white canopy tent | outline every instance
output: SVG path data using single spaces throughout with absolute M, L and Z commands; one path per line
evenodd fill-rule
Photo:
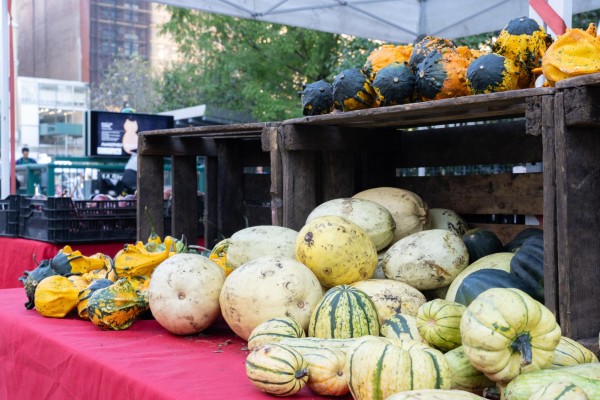
M 502 29 L 511 18 L 535 14 L 530 10 L 528 0 L 279 0 L 158 0 L 160 3 L 238 17 L 277 23 L 335 33 L 393 42 L 413 42 L 418 35 L 425 34 L 454 38 Z M 549 0 L 550 4 L 565 20 L 568 27 L 572 14 L 600 8 L 600 0 Z

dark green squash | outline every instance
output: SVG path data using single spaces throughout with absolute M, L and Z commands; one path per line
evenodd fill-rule
M 514 236 L 504 247 L 504 251 L 509 252 L 515 252 L 518 250 L 525 240 L 532 236 L 539 236 L 543 237 L 543 230 L 539 228 L 535 228 L 531 227 L 532 228 L 526 228 L 521 231 Z
M 377 99 L 381 106 L 389 106 L 407 103 L 411 102 L 414 96 L 415 84 L 415 76 L 406 63 L 399 63 L 395 62 L 378 71 L 378 72 L 372 84 L 373 89 L 377 95 Z
M 519 69 L 518 88 L 524 88 L 533 87 L 535 83 L 535 75 L 532 69 L 541 67 L 541 63 L 544 53 L 551 43 L 552 39 L 536 21 L 527 17 L 513 18 L 501 32 L 493 47 L 493 52 L 501 55 L 513 60 Z
M 470 60 L 464 57 L 453 49 L 444 48 L 431 51 L 418 66 L 416 74 L 416 91 L 421 96 L 424 101 L 464 96 L 470 94 L 470 90 L 466 83 L 466 73 Z
M 422 63 L 428 54 L 435 50 L 446 48 L 455 48 L 455 44 L 451 41 L 447 39 L 441 38 L 434 36 L 426 36 L 413 46 L 412 52 L 409 59 L 409 67 L 416 73 L 417 70 L 420 63 Z
M 493 232 L 479 228 L 475 228 L 466 232 L 462 237 L 469 252 L 469 264 L 471 264 L 478 259 L 487 255 L 504 251 L 503 245 L 499 238 Z
M 303 110 L 303 115 L 309 116 L 314 115 L 326 114 L 333 111 L 333 88 L 331 84 L 323 80 L 303 85 L 303 89 L 300 93 Z
M 518 68 L 512 60 L 500 55 L 491 53 L 484 55 L 472 61 L 467 70 L 467 83 L 474 94 L 497 92 L 517 89 L 519 73 Z
M 511 269 L 510 274 L 522 281 L 529 288 L 526 292 L 539 301 L 543 301 L 544 297 L 544 245 L 543 236 L 539 235 L 534 235 L 524 241 L 511 260 Z
M 333 95 L 335 108 L 344 111 L 349 111 L 370 108 L 375 105 L 376 94 L 371 85 L 369 78 L 358 68 L 344 70 L 335 76 L 333 84 Z
M 479 295 L 485 291 L 492 288 L 514 288 L 519 289 L 529 294 L 529 288 L 525 283 L 503 270 L 489 269 L 483 269 L 474 272 L 466 277 L 462 282 L 456 293 L 455 302 L 468 306 Z

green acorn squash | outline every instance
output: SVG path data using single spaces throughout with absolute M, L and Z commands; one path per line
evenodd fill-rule
M 519 71 L 513 60 L 494 53 L 484 55 L 471 62 L 467 70 L 467 82 L 473 94 L 478 94 L 504 91 L 517 89 Z
M 344 70 L 335 76 L 333 84 L 333 91 L 334 107 L 339 110 L 344 111 L 349 111 L 370 108 L 374 106 L 376 102 L 376 95 L 371 85 L 369 78 L 358 68 Z
M 314 115 L 327 114 L 333 112 L 333 88 L 331 84 L 323 80 L 303 85 L 302 90 L 299 94 L 301 95 L 301 99 L 303 110 L 303 115 L 309 116 Z
M 415 76 L 406 63 L 402 64 L 395 62 L 380 70 L 374 80 L 372 86 L 375 91 L 380 106 L 389 106 L 407 103 L 411 102 L 413 98 L 415 86 Z
M 537 300 L 543 302 L 544 296 L 544 245 L 542 236 L 537 235 L 531 237 L 524 241 L 511 260 L 511 267 L 510 274 L 522 281 L 529 289 L 525 291 Z
M 421 63 L 417 66 L 416 79 L 416 91 L 421 97 L 423 101 L 450 98 L 463 96 L 471 94 L 470 90 L 466 83 L 466 73 L 470 60 L 464 57 L 454 49 L 448 48 L 442 48 L 429 53 Z
M 509 242 L 504 245 L 504 251 L 509 252 L 515 252 L 523 243 L 526 240 L 531 236 L 539 236 L 543 237 L 543 229 L 535 228 L 531 228 L 526 228 L 521 231 L 514 236 Z
M 506 271 L 494 269 L 483 269 L 474 272 L 466 277 L 458 288 L 455 297 L 455 301 L 466 306 L 468 306 L 482 293 L 491 288 L 515 288 L 523 291 L 531 295 L 528 291 L 529 287 L 521 281 Z
M 470 264 L 482 257 L 495 253 L 503 252 L 504 248 L 502 243 L 495 233 L 481 228 L 473 228 L 475 229 L 468 230 L 462 238 L 466 245 L 469 253 L 469 262 Z

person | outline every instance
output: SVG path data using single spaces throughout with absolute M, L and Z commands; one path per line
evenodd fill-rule
M 15 161 L 16 165 L 37 164 L 37 161 L 34 159 L 29 157 L 29 148 L 27 147 L 23 147 L 22 150 L 22 157 Z

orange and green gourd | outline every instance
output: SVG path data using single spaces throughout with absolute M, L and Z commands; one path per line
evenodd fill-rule
M 514 61 L 498 54 L 491 53 L 482 56 L 471 62 L 467 70 L 467 84 L 474 94 L 479 94 L 512 90 L 518 89 L 519 70 Z
M 372 86 L 377 96 L 377 100 L 380 106 L 389 106 L 408 103 L 413 100 L 415 88 L 415 76 L 406 63 L 399 63 L 395 62 L 379 70 L 373 82 Z
M 432 51 L 446 48 L 455 49 L 455 43 L 447 39 L 441 38 L 434 36 L 426 36 L 415 45 L 409 59 L 409 67 L 416 73 L 418 69 L 419 64 L 423 62 L 429 53 L 430 54 Z
M 388 44 L 381 46 L 370 53 L 363 68 L 363 70 L 370 80 L 374 81 L 378 72 L 389 65 L 395 63 L 402 64 L 409 61 L 411 55 L 413 50 L 413 45 L 394 45 Z
M 443 99 L 464 96 L 472 93 L 466 83 L 466 75 L 470 60 L 463 57 L 455 50 L 451 48 L 443 48 L 431 51 L 419 65 L 416 74 L 416 89 L 423 101 Z
M 344 111 L 350 111 L 364 109 L 373 107 L 376 103 L 376 95 L 367 76 L 358 68 L 344 70 L 334 77 L 333 88 L 334 107 L 339 110 Z

